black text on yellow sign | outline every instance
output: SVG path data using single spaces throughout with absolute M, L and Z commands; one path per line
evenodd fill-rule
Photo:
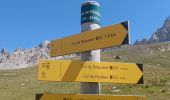
M 82 61 L 63 60 L 42 60 L 44 61 L 40 61 L 39 65 L 38 76 L 38 80 L 51 81 L 70 82 L 101 82 L 120 83 L 135 83 L 133 84 L 139 83 L 139 84 L 143 83 L 143 68 L 142 64 L 124 63 L 105 62 L 100 62 Z
M 125 44 L 129 44 L 128 26 L 128 21 L 117 24 L 110 26 L 94 30 L 85 32 L 71 36 L 60 39 L 55 40 L 51 42 L 50 56 L 53 57 L 68 54 L 79 52 L 87 51 L 97 49 L 105 48 L 113 46 L 121 45 Z
M 72 94 L 37 94 L 36 96 L 36 100 L 146 100 L 146 97 L 144 96 L 136 96 L 130 95 L 132 96 L 116 95 L 88 95 Z

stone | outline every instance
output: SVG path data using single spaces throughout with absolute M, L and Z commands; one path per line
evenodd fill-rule
M 115 59 L 121 59 L 122 57 L 117 55 L 116 57 L 115 55 Z
M 8 53 L 8 52 L 6 48 L 2 48 L 1 53 L 3 55 L 9 54 Z
M 12 53 L 8 53 L 7 49 L 3 48 L 1 51 L 0 56 L 0 68 L 1 70 L 14 69 L 30 67 L 35 66 L 37 65 L 39 60 L 42 59 L 52 59 L 49 54 L 50 52 L 50 43 L 49 41 L 45 41 L 41 43 L 37 46 L 32 48 L 27 49 L 17 48 Z M 72 54 L 67 57 L 68 58 L 70 58 L 76 56 L 75 54 Z M 63 59 L 63 56 L 58 56 L 60 57 L 54 57 L 57 59 Z
M 39 49 L 40 48 L 46 47 L 49 48 L 50 41 L 47 41 L 47 40 L 43 42 L 39 45 Z
M 150 41 L 151 43 L 162 42 L 170 41 L 170 16 L 166 18 L 162 27 L 158 29 L 157 30 L 157 31 L 153 33 L 150 39 Z

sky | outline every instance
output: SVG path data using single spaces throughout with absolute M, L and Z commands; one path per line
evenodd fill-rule
M 80 18 L 81 4 L 88 0 L 0 0 L 0 49 L 5 48 L 11 52 L 16 48 L 31 48 L 36 46 L 42 42 L 46 40 L 50 41 L 67 36 L 80 33 Z M 170 0 L 97 0 L 100 4 L 101 12 L 101 27 L 103 27 L 119 23 L 128 20 L 130 23 L 130 37 L 131 45 L 136 40 L 140 40 L 144 38 L 150 38 L 151 34 L 161 27 L 164 21 L 170 14 Z

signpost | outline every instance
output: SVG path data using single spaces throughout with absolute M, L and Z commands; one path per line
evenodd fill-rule
M 78 34 L 71 36 L 60 39 L 55 40 L 51 42 L 50 56 L 53 57 L 67 54 L 71 54 L 71 53 L 87 51 L 92 50 L 104 48 L 114 46 L 126 44 L 129 44 L 128 25 L 128 21 L 124 22 L 122 22 L 122 23 L 106 27 L 98 29 L 85 32 L 83 32 L 80 34 Z
M 124 63 L 106 62 L 99 62 L 85 61 L 81 61 L 63 60 L 42 60 L 44 61 L 40 61 L 39 66 L 38 76 L 38 80 L 52 81 L 67 82 L 100 82 L 119 83 L 137 83 L 142 84 L 143 82 L 143 68 L 142 64 Z
M 73 94 L 37 94 L 36 96 L 36 100 L 146 100 L 146 97 L 144 96 L 139 96 L 135 95 L 131 96 L 123 95 L 89 95 L 75 94 L 77 95 Z
M 100 28 L 100 4 L 98 2 L 94 1 L 87 1 L 83 3 L 81 7 L 81 32 L 83 32 L 93 30 Z M 81 82 L 80 85 L 80 93 L 83 94 L 100 94 L 100 83 L 96 82 Z M 100 62 L 100 49 L 95 50 L 82 52 L 81 53 L 81 60 L 84 61 L 93 61 Z
M 100 94 L 100 86 L 99 82 L 118 83 L 126 83 L 139 84 L 143 84 L 143 65 L 141 64 L 126 63 L 104 62 L 100 62 L 100 49 L 120 45 L 129 44 L 129 33 L 128 35 L 129 28 L 128 21 L 122 22 L 118 24 L 113 25 L 102 28 L 100 28 L 100 21 L 99 4 L 95 1 L 88 1 L 82 4 L 81 13 L 81 34 L 78 34 L 60 39 L 55 40 L 51 42 L 50 55 L 52 57 L 60 56 L 73 53 L 80 52 L 82 61 L 64 60 L 43 60 L 39 62 L 38 73 L 38 80 L 47 81 L 70 82 L 80 82 L 80 95 L 66 94 L 36 94 L 36 100 L 114 100 L 146 100 L 146 96 L 121 96 L 99 95 L 81 95 L 84 94 Z

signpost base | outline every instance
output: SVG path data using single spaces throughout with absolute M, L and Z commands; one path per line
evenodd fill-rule
M 88 83 L 80 83 L 80 94 L 100 94 L 100 83 L 90 83 L 86 82 Z
M 100 83 L 91 82 L 87 82 L 83 83 L 84 82 L 80 83 L 80 94 L 100 94 Z M 81 60 L 84 61 L 96 61 L 100 62 L 100 50 L 92 50 L 94 51 L 90 51 L 81 53 Z

